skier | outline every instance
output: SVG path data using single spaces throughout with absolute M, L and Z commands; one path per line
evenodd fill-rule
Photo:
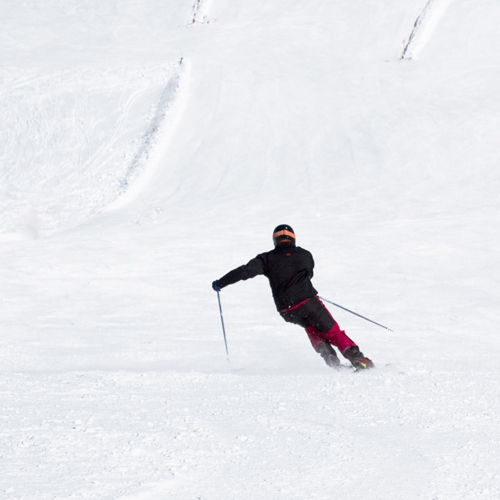
M 362 354 L 359 348 L 340 328 L 320 299 L 311 282 L 313 275 L 314 262 L 311 252 L 296 246 L 295 242 L 296 238 L 293 229 L 288 225 L 284 224 L 276 227 L 273 233 L 274 250 L 258 255 L 246 264 L 231 271 L 221 278 L 213 282 L 212 287 L 217 292 L 229 285 L 260 275 L 265 275 L 269 280 L 274 300 L 278 311 L 285 321 L 302 326 L 307 333 L 312 345 L 330 367 L 340 369 L 341 363 L 333 346 L 338 348 L 343 355 L 357 369 L 375 368 L 373 362 Z

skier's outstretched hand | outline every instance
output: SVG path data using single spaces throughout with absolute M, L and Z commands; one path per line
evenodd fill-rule
M 216 280 L 212 283 L 212 287 L 214 291 L 219 292 L 221 291 L 221 288 L 219 284 L 218 280 Z

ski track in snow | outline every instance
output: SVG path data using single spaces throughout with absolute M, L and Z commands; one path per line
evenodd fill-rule
M 428 1 L 422 12 L 416 21 L 407 43 L 402 54 L 401 59 L 412 59 L 416 58 L 426 45 L 441 18 L 453 0 L 428 0 Z
M 148 182 L 153 172 L 154 161 L 152 159 L 156 146 L 160 143 L 165 146 L 167 134 L 174 128 L 175 119 L 173 109 L 180 107 L 179 100 L 181 77 L 184 72 L 183 60 L 181 59 L 163 91 L 160 98 L 153 118 L 142 139 L 142 143 L 120 183 L 120 191 L 115 195 L 115 199 L 106 205 L 105 210 L 114 210 L 130 202 Z M 148 168 L 152 172 L 147 172 Z

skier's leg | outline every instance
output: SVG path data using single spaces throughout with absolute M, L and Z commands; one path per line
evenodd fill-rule
M 336 322 L 330 331 L 323 335 L 331 344 L 338 348 L 345 358 L 349 360 L 354 367 L 358 369 L 374 368 L 374 364 L 369 358 L 365 357 L 356 344 L 341 330 Z
M 343 354 L 348 347 L 356 346 L 355 342 L 346 335 L 344 331 L 340 330 L 338 323 L 334 321 L 333 327 L 326 333 L 322 334 L 324 338 L 328 340 L 329 342 L 340 350 Z
M 336 347 L 342 352 L 349 347 L 356 345 L 354 341 L 347 336 L 344 331 L 340 330 L 339 326 L 321 300 L 317 297 L 311 300 L 311 309 L 310 320 L 312 324 L 313 332 Z
M 353 360 L 355 356 L 355 352 L 360 352 L 355 343 L 342 331 L 320 299 L 315 297 L 296 308 L 294 308 L 289 311 L 282 311 L 281 314 L 285 321 L 297 324 L 305 328 L 305 330 L 313 347 L 325 360 L 329 366 L 341 364 L 332 346 L 337 347 L 350 362 L 354 364 Z M 358 350 L 350 352 L 350 348 Z
M 340 361 L 335 351 L 332 346 L 328 341 L 324 341 L 317 346 L 316 350 L 321 356 L 329 367 L 337 369 L 340 369 L 341 365 Z
M 329 341 L 317 330 L 313 327 L 306 327 L 305 330 L 313 347 L 321 356 L 325 361 L 327 365 L 333 368 L 340 368 L 340 361 L 335 351 Z
M 285 321 L 302 326 L 305 330 L 313 347 L 323 358 L 328 366 L 336 368 L 340 367 L 340 361 L 335 351 L 328 340 L 324 338 L 322 332 L 310 325 L 310 308 L 306 306 L 314 299 L 311 299 L 302 305 L 289 311 L 282 311 L 281 315 Z
M 333 318 L 330 313 L 319 298 L 312 300 L 310 305 L 311 311 L 310 317 L 313 318 L 313 327 L 311 331 L 310 338 L 313 333 L 315 336 L 323 339 L 339 349 L 346 359 L 348 359 L 354 367 L 358 369 L 373 368 L 374 364 L 370 359 L 365 357 L 353 340 L 348 337 L 340 328 L 338 324 Z
M 305 330 L 314 349 L 317 351 L 318 346 L 327 340 L 322 336 L 321 332 L 320 332 L 313 327 L 306 327 Z

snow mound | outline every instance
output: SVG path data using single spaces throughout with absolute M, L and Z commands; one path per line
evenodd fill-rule
M 4 96 L 3 117 L 0 130 L 3 139 L 0 154 L 3 167 L 0 176 L 0 234 L 3 239 L 26 237 L 36 238 L 41 231 L 46 234 L 77 225 L 99 211 L 126 191 L 144 169 L 146 161 L 157 140 L 167 113 L 179 89 L 181 64 L 168 64 L 163 66 L 153 65 L 146 67 L 81 67 L 77 69 L 26 73 L 13 69 L 7 82 L 5 75 L 1 84 Z

